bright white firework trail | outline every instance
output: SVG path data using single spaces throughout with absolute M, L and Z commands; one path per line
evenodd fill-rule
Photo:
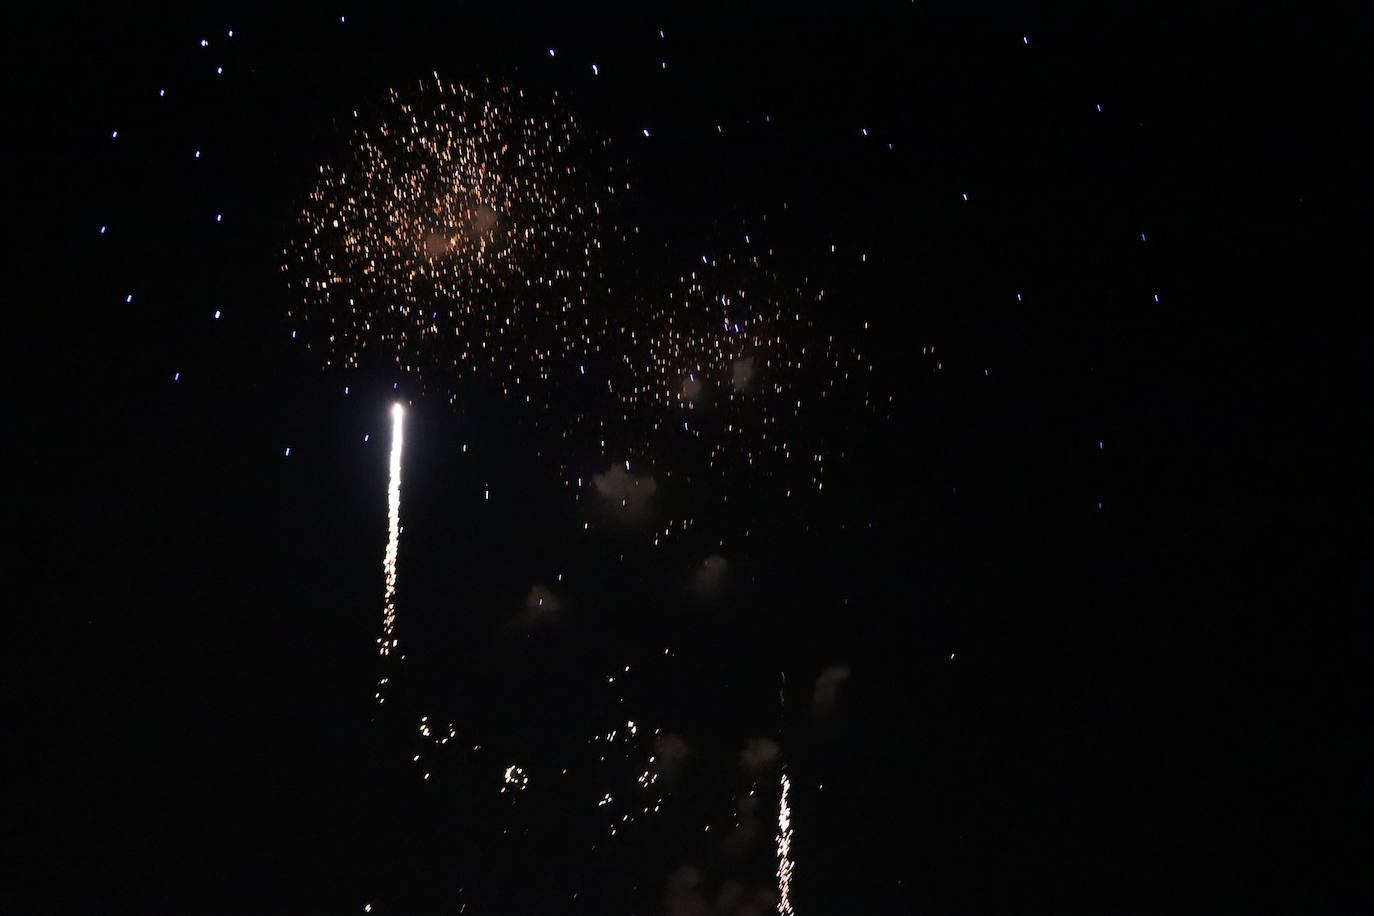
M 785 772 L 781 778 L 781 794 L 779 810 L 777 843 L 779 895 L 777 911 L 781 916 L 794 916 L 794 911 L 790 902 L 790 884 L 793 867 L 790 851 L 792 833 L 788 797 L 790 782 Z
M 389 468 L 389 537 L 384 559 L 385 589 L 384 602 L 383 633 L 379 640 L 379 655 L 388 656 L 397 644 L 394 634 L 398 547 L 400 532 L 400 491 L 404 409 L 398 402 L 392 407 L 393 426 Z M 382 701 L 380 691 L 377 698 Z

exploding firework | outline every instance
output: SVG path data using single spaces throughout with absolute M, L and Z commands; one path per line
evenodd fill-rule
M 607 463 L 629 459 L 695 487 L 712 477 L 721 486 L 694 503 L 718 507 L 721 518 L 748 518 L 738 507 L 742 482 L 773 484 L 756 492 L 784 499 L 821 492 L 837 443 L 820 435 L 825 410 L 842 416 L 847 432 L 863 406 L 873 407 L 870 353 L 837 322 L 819 320 L 832 305 L 817 283 L 771 264 L 774 251 L 748 232 L 682 268 L 638 270 L 632 232 L 605 229 L 616 244 L 605 247 L 603 229 L 616 223 L 606 143 L 587 139 L 560 103 L 485 82 L 475 88 L 444 83 L 436 78 L 404 91 L 392 90 L 376 112 L 353 112 L 343 156 L 321 166 L 284 255 L 294 301 L 289 316 L 310 352 L 327 368 L 378 367 L 417 378 L 420 388 L 446 392 L 451 402 L 475 383 L 534 409 L 535 422 L 558 435 L 559 475 L 570 486 L 604 471 Z M 668 517 L 650 535 L 656 545 L 709 517 Z
M 407 91 L 392 90 L 373 118 L 354 110 L 351 136 L 341 161 L 319 165 L 318 177 L 299 216 L 296 235 L 283 254 L 297 302 L 288 315 L 304 332 L 305 345 L 328 367 L 383 366 L 426 379 L 437 370 L 445 383 L 458 374 L 480 374 L 494 379 L 507 395 L 551 378 L 556 362 L 573 361 L 592 344 L 583 313 L 600 241 L 596 233 L 605 185 L 595 190 L 582 174 L 582 142 L 574 119 L 554 100 L 541 106 L 517 90 L 485 84 L 476 89 L 442 82 L 436 77 Z
M 862 349 L 843 336 L 823 331 L 815 318 L 825 307 L 826 292 L 803 277 L 784 278 L 747 242 L 744 251 L 703 257 L 665 289 L 655 291 L 643 310 L 645 330 L 633 340 L 634 354 L 626 360 L 634 379 L 618 391 L 625 410 L 653 412 L 659 451 L 699 451 L 706 467 L 724 475 L 755 470 L 785 478 L 798 488 L 823 489 L 826 448 L 813 433 L 817 407 L 840 394 L 852 395 L 851 403 L 868 402 L 873 366 Z M 783 464 L 791 464 L 798 472 L 782 474 Z
M 528 786 L 529 780 L 528 776 L 522 768 L 516 765 L 510 765 L 504 770 L 501 794 L 510 791 L 522 791 Z

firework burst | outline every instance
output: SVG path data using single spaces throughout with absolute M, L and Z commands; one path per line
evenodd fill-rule
M 442 82 L 436 77 L 407 91 L 391 90 L 377 115 L 368 118 L 355 111 L 345 154 L 336 162 L 323 164 L 298 219 L 296 236 L 283 253 L 297 303 L 288 316 L 303 327 L 305 343 L 326 367 L 382 366 L 424 378 L 439 369 L 447 383 L 457 374 L 482 374 L 495 379 L 506 394 L 550 379 L 558 362 L 572 361 L 593 344 L 582 313 L 601 243 L 596 233 L 605 186 L 588 185 L 576 151 L 584 150 L 575 120 L 553 99 L 543 105 L 512 89 L 487 84 L 475 89 Z

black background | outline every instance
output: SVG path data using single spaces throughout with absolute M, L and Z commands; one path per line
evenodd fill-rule
M 792 776 L 798 912 L 1357 911 L 1371 902 L 1357 850 L 1370 816 L 1368 549 L 1367 455 L 1369 338 L 1353 331 L 1367 293 L 1335 279 L 1364 254 L 1369 212 L 1357 141 L 1369 107 L 1356 91 L 1368 15 L 1277 4 L 886 4 L 688 5 L 653 13 L 462 4 L 242 15 L 227 7 L 125 14 L 81 6 L 16 18 L 9 84 L 19 127 L 11 140 L 11 272 L 13 447 L 12 749 L 16 911 L 189 913 L 380 912 L 676 912 L 664 884 L 681 865 L 767 887 L 773 774 L 763 777 L 762 842 L 732 861 L 696 831 L 728 818 L 744 739 L 779 734 Z M 604 675 L 643 663 L 625 697 L 636 716 L 687 736 L 693 752 L 673 812 L 617 848 L 605 843 L 582 792 L 496 796 L 497 750 L 422 786 L 409 762 L 414 718 L 373 716 L 390 379 L 361 377 L 350 400 L 289 341 L 277 264 L 292 215 L 352 106 L 429 72 L 559 91 L 590 135 L 612 137 L 636 188 L 623 213 L 670 262 L 773 216 L 770 237 L 785 268 L 821 278 L 844 303 L 840 333 L 872 319 L 880 388 L 896 398 L 881 421 L 855 421 L 828 498 L 733 553 L 730 587 L 705 610 L 688 593 L 684 554 L 655 560 L 628 536 L 575 545 L 547 532 L 571 520 L 516 414 L 496 401 L 416 401 L 408 431 L 401 631 L 420 635 L 398 706 L 430 708 L 524 759 L 534 778 L 569 763 L 568 747 L 620 715 Z M 531 582 L 566 567 L 582 601 L 555 624 L 510 623 Z M 852 666 L 837 714 L 819 724 L 805 713 L 815 676 L 833 663 Z M 776 711 L 778 671 L 788 672 L 788 713 Z M 851 254 L 847 268 L 825 262 L 830 243 Z

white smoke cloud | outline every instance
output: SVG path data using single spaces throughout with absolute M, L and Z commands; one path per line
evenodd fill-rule
M 561 603 L 556 595 L 543 585 L 536 585 L 531 588 L 525 602 L 525 607 L 530 610 L 537 611 L 555 611 L 561 608 Z
M 711 909 L 700 889 L 701 873 L 694 865 L 684 865 L 670 873 L 665 890 L 664 916 L 708 916 Z
M 740 756 L 740 765 L 746 770 L 759 770 L 772 764 L 778 758 L 780 751 L 779 745 L 774 740 L 767 738 L 750 738 Z
M 685 864 L 671 872 L 666 882 L 663 912 L 666 916 L 764 916 L 776 908 L 776 893 L 768 886 L 756 886 L 751 890 L 736 880 L 728 879 L 721 884 L 713 904 L 703 872 L 695 866 Z
M 719 587 L 726 574 L 728 564 L 724 557 L 713 554 L 706 557 L 702 564 L 698 569 L 693 580 L 694 588 L 701 593 L 712 593 Z
M 752 357 L 744 357 L 732 363 L 732 383 L 735 391 L 747 391 L 754 377 L 755 371 L 754 361 Z
M 648 500 L 657 491 L 657 484 L 653 475 L 632 475 L 622 463 L 611 466 L 605 473 L 593 475 L 593 485 L 606 504 L 611 508 L 632 516 L 638 516 L 647 506 Z
M 671 733 L 664 733 L 657 736 L 655 743 L 655 755 L 657 763 L 668 765 L 680 762 L 689 752 L 689 746 L 687 742 L 682 736 Z
M 817 679 L 813 696 L 812 709 L 813 715 L 824 716 L 830 713 L 835 707 L 841 686 L 851 675 L 851 668 L 846 665 L 836 665 L 825 668 Z
M 694 374 L 690 374 L 682 379 L 679 393 L 681 398 L 686 401 L 694 404 L 699 402 L 703 396 L 704 388 L 702 381 Z

